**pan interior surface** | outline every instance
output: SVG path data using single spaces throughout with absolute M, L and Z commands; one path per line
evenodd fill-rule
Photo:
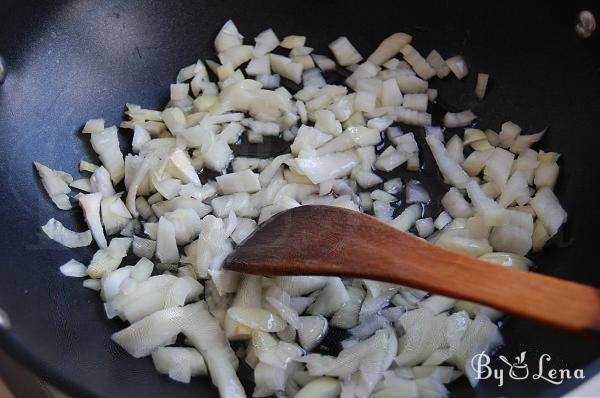
M 599 189 L 594 176 L 600 168 L 598 127 L 600 123 L 600 51 L 598 33 L 585 41 L 574 35 L 574 17 L 589 4 L 568 3 L 559 8 L 541 2 L 484 4 L 472 2 L 406 3 L 383 1 L 323 2 L 311 0 L 287 4 L 275 0 L 253 1 L 124 1 L 59 0 L 45 3 L 8 1 L 3 8 L 10 11 L 0 27 L 0 52 L 6 61 L 8 74 L 0 90 L 0 221 L 0 245 L 3 263 L 0 279 L 0 306 L 10 317 L 11 329 L 0 329 L 0 343 L 5 350 L 60 388 L 76 396 L 134 397 L 167 396 L 219 396 L 208 378 L 194 378 L 190 385 L 176 383 L 156 374 L 150 359 L 134 360 L 108 338 L 124 324 L 106 320 L 98 293 L 82 288 L 80 279 L 64 278 L 57 267 L 73 257 L 87 263 L 94 251 L 90 248 L 68 250 L 47 239 L 38 228 L 53 216 L 72 228 L 84 228 L 80 209 L 62 213 L 52 205 L 33 172 L 34 160 L 76 175 L 79 159 L 98 160 L 86 138 L 78 134 L 85 120 L 104 116 L 108 125 L 120 123 L 125 102 L 159 109 L 167 103 L 170 85 L 180 68 L 201 59 L 214 58 L 213 39 L 226 19 L 233 19 L 248 41 L 269 26 L 281 37 L 291 34 L 305 34 L 316 53 L 327 53 L 327 43 L 344 34 L 366 56 L 388 35 L 401 30 L 414 36 L 414 46 L 425 54 L 435 47 L 446 57 L 463 53 L 472 71 L 465 80 L 448 79 L 432 83 L 440 91 L 440 103 L 450 111 L 472 109 L 479 117 L 479 125 L 499 130 L 500 124 L 510 119 L 532 133 L 549 125 L 549 131 L 539 147 L 563 153 L 557 193 L 569 215 L 568 224 L 552 245 L 536 258 L 537 271 L 588 284 L 600 286 L 600 269 L 595 264 Z M 586 378 L 597 372 L 589 365 L 600 356 L 600 344 L 510 317 L 503 324 L 505 344 L 500 353 L 511 359 L 526 350 L 530 368 L 537 370 L 541 354 L 551 355 L 545 368 L 566 369 L 586 368 Z M 449 387 L 458 396 L 503 396 L 559 395 L 573 384 L 554 385 L 543 380 L 506 380 L 500 389 L 495 380 L 485 380 L 473 391 L 464 378 Z M 477 71 L 491 74 L 491 82 L 484 102 L 477 101 L 473 93 Z M 122 138 L 129 137 L 129 131 L 121 131 Z

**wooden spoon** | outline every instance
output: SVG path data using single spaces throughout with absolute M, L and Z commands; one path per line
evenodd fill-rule
M 540 274 L 513 269 L 444 249 L 412 235 L 398 230 L 368 215 L 336 207 L 322 206 L 301 206 L 279 214 L 264 224 L 226 259 L 226 268 L 246 273 L 265 275 L 322 275 L 372 279 L 405 285 L 439 294 L 476 302 L 525 318 L 575 333 L 600 336 L 600 291 L 592 287 Z

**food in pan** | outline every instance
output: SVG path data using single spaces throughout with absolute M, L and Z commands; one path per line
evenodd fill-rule
M 403 231 L 409 231 L 440 246 L 506 266 L 527 269 L 533 264 L 525 255 L 542 249 L 568 218 L 553 191 L 559 173 L 558 153 L 531 149 L 546 133 L 523 134 L 518 124 L 508 121 L 499 126 L 478 126 L 476 115 L 469 109 L 446 113 L 438 121 L 429 112 L 439 93 L 428 85 L 433 78 L 464 78 L 470 71 L 462 55 L 445 58 L 436 50 L 422 56 L 407 33 L 391 34 L 365 59 L 345 36 L 330 42 L 332 57 L 315 53 L 303 35 L 280 38 L 269 28 L 247 45 L 233 22 L 228 20 L 215 39 L 218 61 L 199 61 L 182 69 L 170 89 L 170 101 L 162 111 L 129 104 L 121 127 L 130 136 L 131 152 L 124 156 L 117 126 L 106 127 L 103 119 L 89 120 L 81 132 L 89 137 L 100 164 L 82 161 L 78 167 L 86 177 L 75 180 L 69 174 L 35 163 L 45 190 L 59 209 L 68 210 L 77 202 L 90 230 L 75 233 L 53 218 L 42 229 L 50 238 L 68 247 L 88 246 L 93 239 L 99 249 L 87 265 L 73 259 L 59 268 L 67 277 L 87 277 L 83 286 L 100 291 L 108 319 L 118 317 L 129 324 L 111 338 L 135 358 L 151 357 L 158 372 L 182 383 L 207 372 L 223 398 L 246 396 L 237 374 L 241 361 L 254 370 L 254 396 L 345 397 L 447 396 L 445 385 L 464 374 L 476 385 L 468 365 L 472 355 L 501 345 L 501 335 L 495 322 L 502 315 L 494 309 L 410 288 L 376 281 L 327 277 L 260 277 L 223 270 L 223 259 L 254 230 L 277 213 L 297 206 L 315 204 L 338 206 L 367 213 Z M 433 199 L 421 180 L 423 151 L 432 153 L 447 191 L 440 200 L 445 211 L 426 216 L 427 206 Z M 289 150 L 264 158 L 237 155 L 240 141 L 272 153 L 273 139 L 288 142 Z M 322 341 L 332 328 L 345 331 L 338 354 L 326 350 Z M 484 100 L 489 76 L 481 72 L 470 92 Z M 393 174 L 399 170 L 413 171 L 410 178 L 401 179 Z

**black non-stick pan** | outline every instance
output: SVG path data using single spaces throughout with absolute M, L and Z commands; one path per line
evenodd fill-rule
M 432 83 L 440 92 L 440 103 L 451 110 L 474 109 L 482 126 L 498 129 L 502 121 L 513 120 L 529 133 L 550 126 L 540 147 L 561 152 L 561 176 L 556 190 L 569 215 L 568 224 L 542 255 L 535 257 L 536 271 L 596 286 L 600 285 L 598 232 L 600 227 L 600 32 L 582 40 L 573 32 L 578 12 L 586 8 L 600 16 L 600 8 L 593 3 L 565 2 L 559 6 L 545 2 L 376 1 L 291 1 L 273 0 L 251 1 L 128 1 L 124 0 L 26 1 L 3 0 L 0 4 L 0 53 L 6 61 L 7 77 L 0 90 L 0 307 L 9 316 L 11 328 L 0 328 L 1 348 L 51 383 L 74 396 L 131 397 L 212 397 L 218 394 L 208 378 L 196 378 L 188 385 L 176 383 L 155 373 L 150 359 L 135 360 L 110 341 L 109 335 L 124 326 L 119 321 L 107 321 L 96 293 L 81 287 L 81 280 L 62 276 L 57 267 L 72 257 L 87 261 L 93 249 L 67 250 L 42 236 L 39 227 L 54 216 L 70 227 L 83 227 L 80 211 L 62 212 L 53 207 L 34 175 L 32 162 L 36 160 L 76 175 L 79 159 L 96 160 L 87 141 L 78 133 L 85 119 L 104 116 L 109 124 L 119 124 L 126 101 L 149 107 L 163 107 L 168 99 L 168 84 L 173 82 L 179 68 L 201 58 L 214 57 L 213 39 L 220 26 L 230 17 L 248 39 L 270 26 L 282 37 L 289 34 L 306 34 L 309 45 L 324 53 L 328 42 L 346 34 L 363 54 L 368 55 L 384 37 L 399 30 L 414 34 L 414 44 L 423 54 L 436 47 L 445 57 L 463 53 L 473 71 L 466 80 L 448 79 Z M 536 373 L 541 354 L 551 355 L 544 369 L 583 369 L 588 379 L 599 370 L 600 344 L 514 318 L 506 318 L 502 327 L 506 343 L 501 353 L 511 359 L 525 351 L 530 373 Z M 513 380 L 506 376 L 502 387 L 494 380 L 484 380 L 474 392 L 464 379 L 449 386 L 453 396 L 559 396 L 582 380 L 565 381 L 557 385 L 541 379 Z M 476 72 L 491 74 L 488 96 L 480 104 L 472 93 Z M 503 367 L 495 358 L 491 366 Z

